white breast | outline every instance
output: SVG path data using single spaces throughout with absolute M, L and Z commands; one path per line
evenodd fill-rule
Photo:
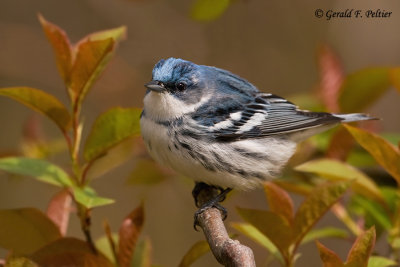
M 184 115 L 195 111 L 199 107 L 205 103 L 211 98 L 208 96 L 202 97 L 199 102 L 192 104 L 187 104 L 172 95 L 168 93 L 157 93 L 151 91 L 145 96 L 144 101 L 144 107 L 146 111 L 146 115 L 156 121 L 166 121 L 171 119 L 178 118 Z

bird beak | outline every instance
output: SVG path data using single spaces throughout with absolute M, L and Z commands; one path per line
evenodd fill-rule
M 145 84 L 144 86 L 149 89 L 155 92 L 160 93 L 166 90 L 166 89 L 163 83 L 156 81 L 152 80 L 154 81 L 151 81 Z

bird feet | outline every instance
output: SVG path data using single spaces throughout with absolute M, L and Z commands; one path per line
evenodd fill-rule
M 233 189 L 229 188 L 224 189 L 220 187 L 212 186 L 206 184 L 201 182 L 197 182 L 192 192 L 195 201 L 195 205 L 200 208 L 194 213 L 194 228 L 197 232 L 197 227 L 199 224 L 199 215 L 205 211 L 211 208 L 215 208 L 219 210 L 222 215 L 222 219 L 225 220 L 227 216 L 227 211 L 222 205 L 218 204 L 226 199 L 226 195 Z M 211 197 L 208 201 L 201 205 L 200 206 L 199 200 L 199 196 L 203 190 L 207 190 L 206 194 Z M 216 193 L 217 190 L 220 193 Z

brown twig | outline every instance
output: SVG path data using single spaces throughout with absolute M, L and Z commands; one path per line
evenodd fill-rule
M 209 208 L 198 216 L 198 222 L 204 233 L 211 250 L 218 262 L 225 266 L 240 267 L 254 267 L 256 266 L 253 253 L 251 249 L 241 244 L 238 240 L 233 240 L 229 237 L 224 224 L 221 213 L 217 208 Z M 202 205 L 211 199 L 215 198 L 219 193 L 217 189 L 213 187 L 205 187 L 199 194 L 197 198 L 198 204 Z

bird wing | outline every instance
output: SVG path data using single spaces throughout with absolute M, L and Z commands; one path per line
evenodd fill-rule
M 236 110 L 225 116 L 225 120 L 212 125 L 209 129 L 216 139 L 226 141 L 232 141 L 241 139 L 260 138 L 273 135 L 288 134 L 293 132 L 300 131 L 323 125 L 337 123 L 343 119 L 329 113 L 319 112 L 312 112 L 300 110 L 292 103 L 285 99 L 275 95 L 262 93 L 256 95 L 255 99 L 241 107 L 240 111 Z

